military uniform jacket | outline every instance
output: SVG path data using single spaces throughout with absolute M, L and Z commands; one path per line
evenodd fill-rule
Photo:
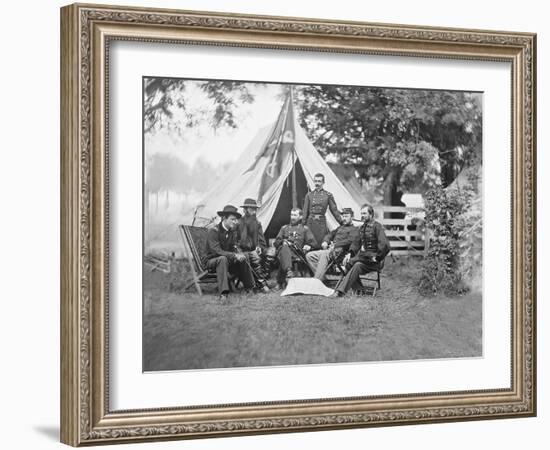
M 377 261 L 381 261 L 386 257 L 390 250 L 389 243 L 385 234 L 383 226 L 378 221 L 371 220 L 371 221 L 363 223 L 355 239 L 350 248 L 351 253 L 359 256 L 363 254 L 368 257 L 375 257 Z
M 344 251 L 347 251 L 358 236 L 359 232 L 359 228 L 351 224 L 346 225 L 342 225 L 326 235 L 323 240 L 325 242 L 328 244 L 333 243 L 335 248 L 336 249 L 340 249 Z
M 295 225 L 289 224 L 283 226 L 279 232 L 275 240 L 274 245 L 277 249 L 281 246 L 284 240 L 286 240 L 295 244 L 297 248 L 302 249 L 304 245 L 308 245 L 312 247 L 316 247 L 316 242 L 314 237 L 310 229 L 305 225 L 300 223 Z
M 221 256 L 225 256 L 230 260 L 235 257 L 236 249 L 238 242 L 238 229 L 226 231 L 221 222 L 217 226 L 210 229 L 208 231 L 206 243 L 206 254 L 203 261 L 204 264 L 211 259 Z
M 305 223 L 314 216 L 325 216 L 327 210 L 328 208 L 339 223 L 342 220 L 336 204 L 333 194 L 323 189 L 318 190 L 316 189 L 307 193 L 304 200 L 303 215 L 304 213 L 303 219 Z

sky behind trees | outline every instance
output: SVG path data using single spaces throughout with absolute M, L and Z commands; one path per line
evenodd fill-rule
M 193 165 L 197 159 L 201 158 L 206 162 L 215 165 L 222 164 L 236 160 L 259 129 L 275 120 L 284 101 L 278 97 L 281 91 L 281 85 L 265 85 L 258 87 L 250 82 L 250 89 L 255 98 L 253 104 L 244 104 L 239 108 L 237 117 L 238 127 L 234 129 L 225 128 L 214 130 L 206 123 L 194 129 L 183 130 L 181 135 L 171 130 L 162 130 L 152 133 L 145 133 L 145 158 L 149 157 L 159 153 L 166 153 L 183 160 L 189 165 Z M 192 105 L 198 105 L 207 99 L 204 93 L 197 89 L 193 89 L 188 94 L 188 98 Z

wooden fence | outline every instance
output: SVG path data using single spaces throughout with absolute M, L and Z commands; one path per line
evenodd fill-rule
M 419 229 L 413 221 L 415 217 L 423 217 L 423 209 L 397 206 L 380 206 L 375 208 L 375 219 L 384 226 L 386 235 L 390 243 L 391 250 L 391 254 L 397 256 L 401 255 L 410 256 L 424 256 L 427 246 L 428 240 L 423 228 Z

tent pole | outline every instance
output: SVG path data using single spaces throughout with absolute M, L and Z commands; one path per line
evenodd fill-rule
M 296 162 L 295 141 L 295 132 L 294 135 L 294 142 L 292 148 L 292 208 L 298 208 L 297 202 L 296 179 L 296 170 L 295 166 Z M 290 89 L 290 107 L 293 108 L 293 87 L 291 84 Z
M 293 208 L 297 208 L 297 201 L 296 182 L 296 176 L 295 165 L 296 163 L 295 152 L 293 148 L 293 155 L 292 176 L 292 202 Z

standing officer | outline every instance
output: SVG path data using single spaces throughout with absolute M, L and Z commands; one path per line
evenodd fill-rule
M 304 200 L 304 208 L 303 206 L 304 215 L 303 219 L 305 224 L 309 227 L 315 238 L 317 243 L 321 243 L 323 239 L 329 231 L 326 222 L 326 212 L 328 208 L 339 223 L 341 223 L 341 217 L 334 199 L 333 194 L 323 189 L 325 178 L 323 174 L 318 173 L 314 175 L 314 181 L 315 189 L 307 193 Z

